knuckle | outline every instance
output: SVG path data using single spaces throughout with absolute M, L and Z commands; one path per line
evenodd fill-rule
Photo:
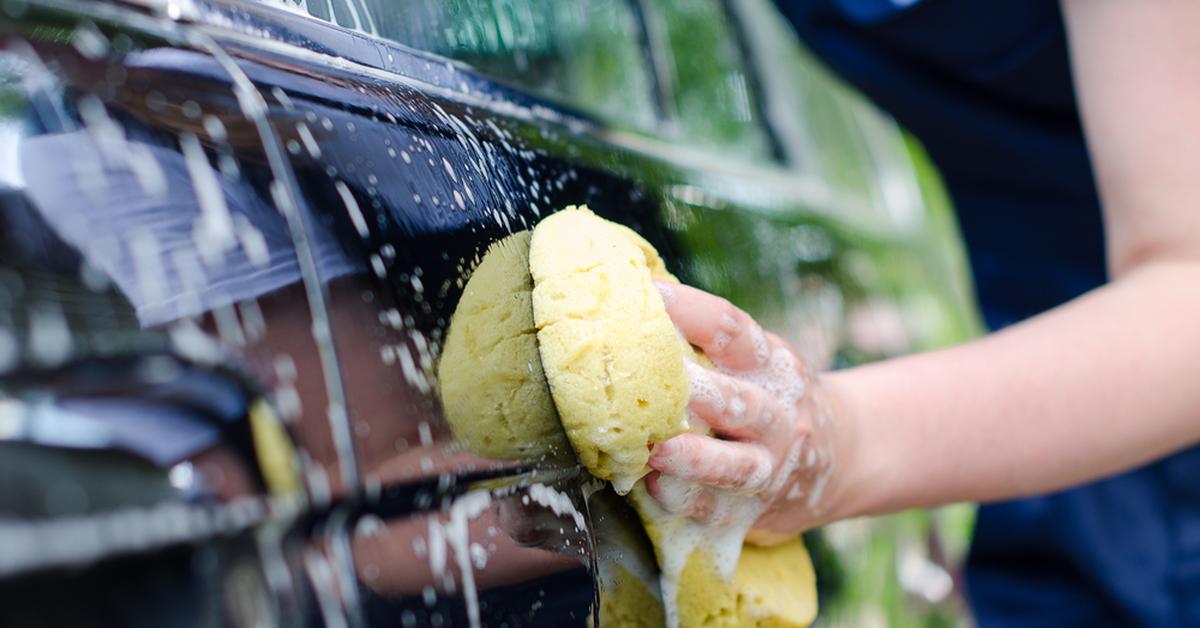
M 721 324 L 727 331 L 736 331 L 737 327 L 742 323 L 746 315 L 743 311 L 728 300 L 724 298 L 718 297 L 717 311 L 720 316 Z
M 714 343 L 722 349 L 729 345 L 732 339 L 745 331 L 748 323 L 753 323 L 747 314 L 727 300 L 721 298 L 714 309 L 717 316 L 717 324 L 711 331 Z
M 765 457 L 755 456 L 746 458 L 740 462 L 738 472 L 738 482 L 740 489 L 755 490 L 765 485 L 771 476 L 773 466 Z
M 768 436 L 775 431 L 780 422 L 780 413 L 769 410 L 759 415 L 758 430 L 761 436 Z

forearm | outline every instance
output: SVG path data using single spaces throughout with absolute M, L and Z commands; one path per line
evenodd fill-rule
M 1077 90 L 1102 199 L 1111 284 L 1027 322 L 961 347 L 829 374 L 825 386 L 813 385 L 806 368 L 792 369 L 782 342 L 766 339 L 747 315 L 720 299 L 681 287 L 666 309 L 688 340 L 712 356 L 722 371 L 702 374 L 688 407 L 712 427 L 719 439 L 685 434 L 658 445 L 649 463 L 657 472 L 699 484 L 703 490 L 737 490 L 759 494 L 769 509 L 755 524 L 766 533 L 789 534 L 840 518 L 964 500 L 987 501 L 1051 491 L 1130 469 L 1200 441 L 1200 387 L 1193 369 L 1200 364 L 1200 212 L 1195 211 L 1195 165 L 1200 162 L 1200 120 L 1194 109 L 1200 97 L 1200 40 L 1190 34 L 1200 19 L 1200 4 L 1192 0 L 1125 2 L 1118 0 L 1063 0 Z M 798 403 L 747 365 L 761 369 L 770 357 L 770 371 L 799 376 L 806 385 Z
M 832 504 L 836 518 L 967 500 L 987 501 L 1046 492 L 1104 477 L 1139 465 L 1200 441 L 1200 386 L 1195 373 L 1200 360 L 1200 263 L 1179 261 L 1149 262 L 1116 282 L 1057 309 L 989 337 L 956 348 L 893 360 L 831 374 L 827 380 L 841 408 L 840 438 L 844 440 Z

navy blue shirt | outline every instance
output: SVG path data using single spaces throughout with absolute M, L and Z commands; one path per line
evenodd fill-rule
M 1063 22 L 1056 0 L 777 0 L 805 43 L 839 74 L 892 115 L 922 141 L 942 173 L 958 212 L 982 309 L 989 326 L 995 329 L 1047 310 L 1104 283 L 1106 276 L 1100 206 L 1073 92 Z M 1200 449 L 1193 449 L 1138 470 L 1065 492 L 981 507 L 967 569 L 968 595 L 980 626 L 1200 626 Z

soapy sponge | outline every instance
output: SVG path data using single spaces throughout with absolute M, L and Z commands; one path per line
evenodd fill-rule
M 585 208 L 568 208 L 543 220 L 530 236 L 528 232 L 517 233 L 491 247 L 470 278 L 452 321 L 439 365 L 439 386 L 446 417 L 456 436 L 473 452 L 494 458 L 531 459 L 572 449 L 591 474 L 610 481 L 619 492 L 629 494 L 662 567 L 682 557 L 678 570 L 662 579 L 663 587 L 654 586 L 629 557 L 602 568 L 601 621 L 603 625 L 807 627 L 816 615 L 815 582 L 809 558 L 800 539 L 771 548 L 743 547 L 730 577 L 721 577 L 715 547 L 729 543 L 695 538 L 680 551 L 675 537 L 707 533 L 703 528 L 661 510 L 637 480 L 646 474 L 650 447 L 690 429 L 684 414 L 689 395 L 684 359 L 706 363 L 677 333 L 651 280 L 674 281 L 651 245 L 629 229 L 599 218 Z M 613 545 L 632 546 L 627 539 Z
M 531 240 L 530 263 L 534 282 L 533 306 L 543 364 L 560 418 L 579 459 L 595 476 L 611 480 L 622 494 L 644 475 L 650 447 L 689 429 L 685 411 L 689 395 L 684 359 L 712 366 L 702 354 L 696 356 L 675 330 L 652 279 L 673 281 L 653 247 L 630 230 L 597 217 L 585 208 L 568 208 L 540 222 Z M 815 580 L 807 553 L 799 539 L 771 548 L 741 547 L 741 534 L 706 529 L 681 516 L 663 512 L 639 483 L 630 496 L 665 571 L 659 598 L 640 591 L 635 579 L 602 598 L 603 611 L 622 621 L 644 615 L 648 600 L 666 598 L 665 624 L 684 626 L 808 626 L 816 614 Z M 722 553 L 738 562 L 724 578 L 719 564 Z
M 635 481 L 647 473 L 650 446 L 688 430 L 684 411 L 690 394 L 683 364 L 684 348 L 651 279 L 673 280 L 654 249 L 630 229 L 599 218 L 585 208 L 568 208 L 543 220 L 532 233 L 529 258 L 534 287 L 532 301 L 543 368 L 549 375 L 550 389 L 563 426 L 580 462 L 596 477 L 612 481 L 618 492 L 627 493 Z
M 699 543 L 688 555 L 680 572 L 669 586 L 665 577 L 662 596 L 674 595 L 673 605 L 669 602 L 662 612 L 666 618 L 674 617 L 673 623 L 681 627 L 732 628 L 745 627 L 768 628 L 805 628 L 815 619 L 817 611 L 815 573 L 802 539 L 798 538 L 768 548 L 743 544 L 731 578 L 723 578 L 716 558 L 718 542 Z M 694 524 L 663 512 L 641 484 L 630 495 L 630 500 L 639 513 L 646 532 L 666 571 L 669 559 L 667 549 Z M 617 607 L 638 602 L 640 598 L 618 598 L 611 603 Z

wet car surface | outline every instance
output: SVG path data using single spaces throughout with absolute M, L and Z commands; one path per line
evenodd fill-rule
M 4 625 L 230 625 L 234 626 L 583 625 L 594 617 L 605 561 L 635 559 L 602 547 L 613 530 L 630 528 L 633 517 L 578 466 L 553 459 L 488 461 L 456 443 L 441 416 L 437 388 L 438 353 L 467 277 L 488 245 L 568 205 L 584 204 L 648 238 L 680 278 L 733 299 L 820 364 L 848 363 L 949 342 L 970 331 L 970 313 L 940 189 L 921 174 L 929 167 L 893 124 L 834 84 L 794 50 L 760 2 L 462 3 L 147 1 L 72 2 L 11 0 L 0 5 L 0 114 L 4 148 L 0 187 L 0 622 Z

